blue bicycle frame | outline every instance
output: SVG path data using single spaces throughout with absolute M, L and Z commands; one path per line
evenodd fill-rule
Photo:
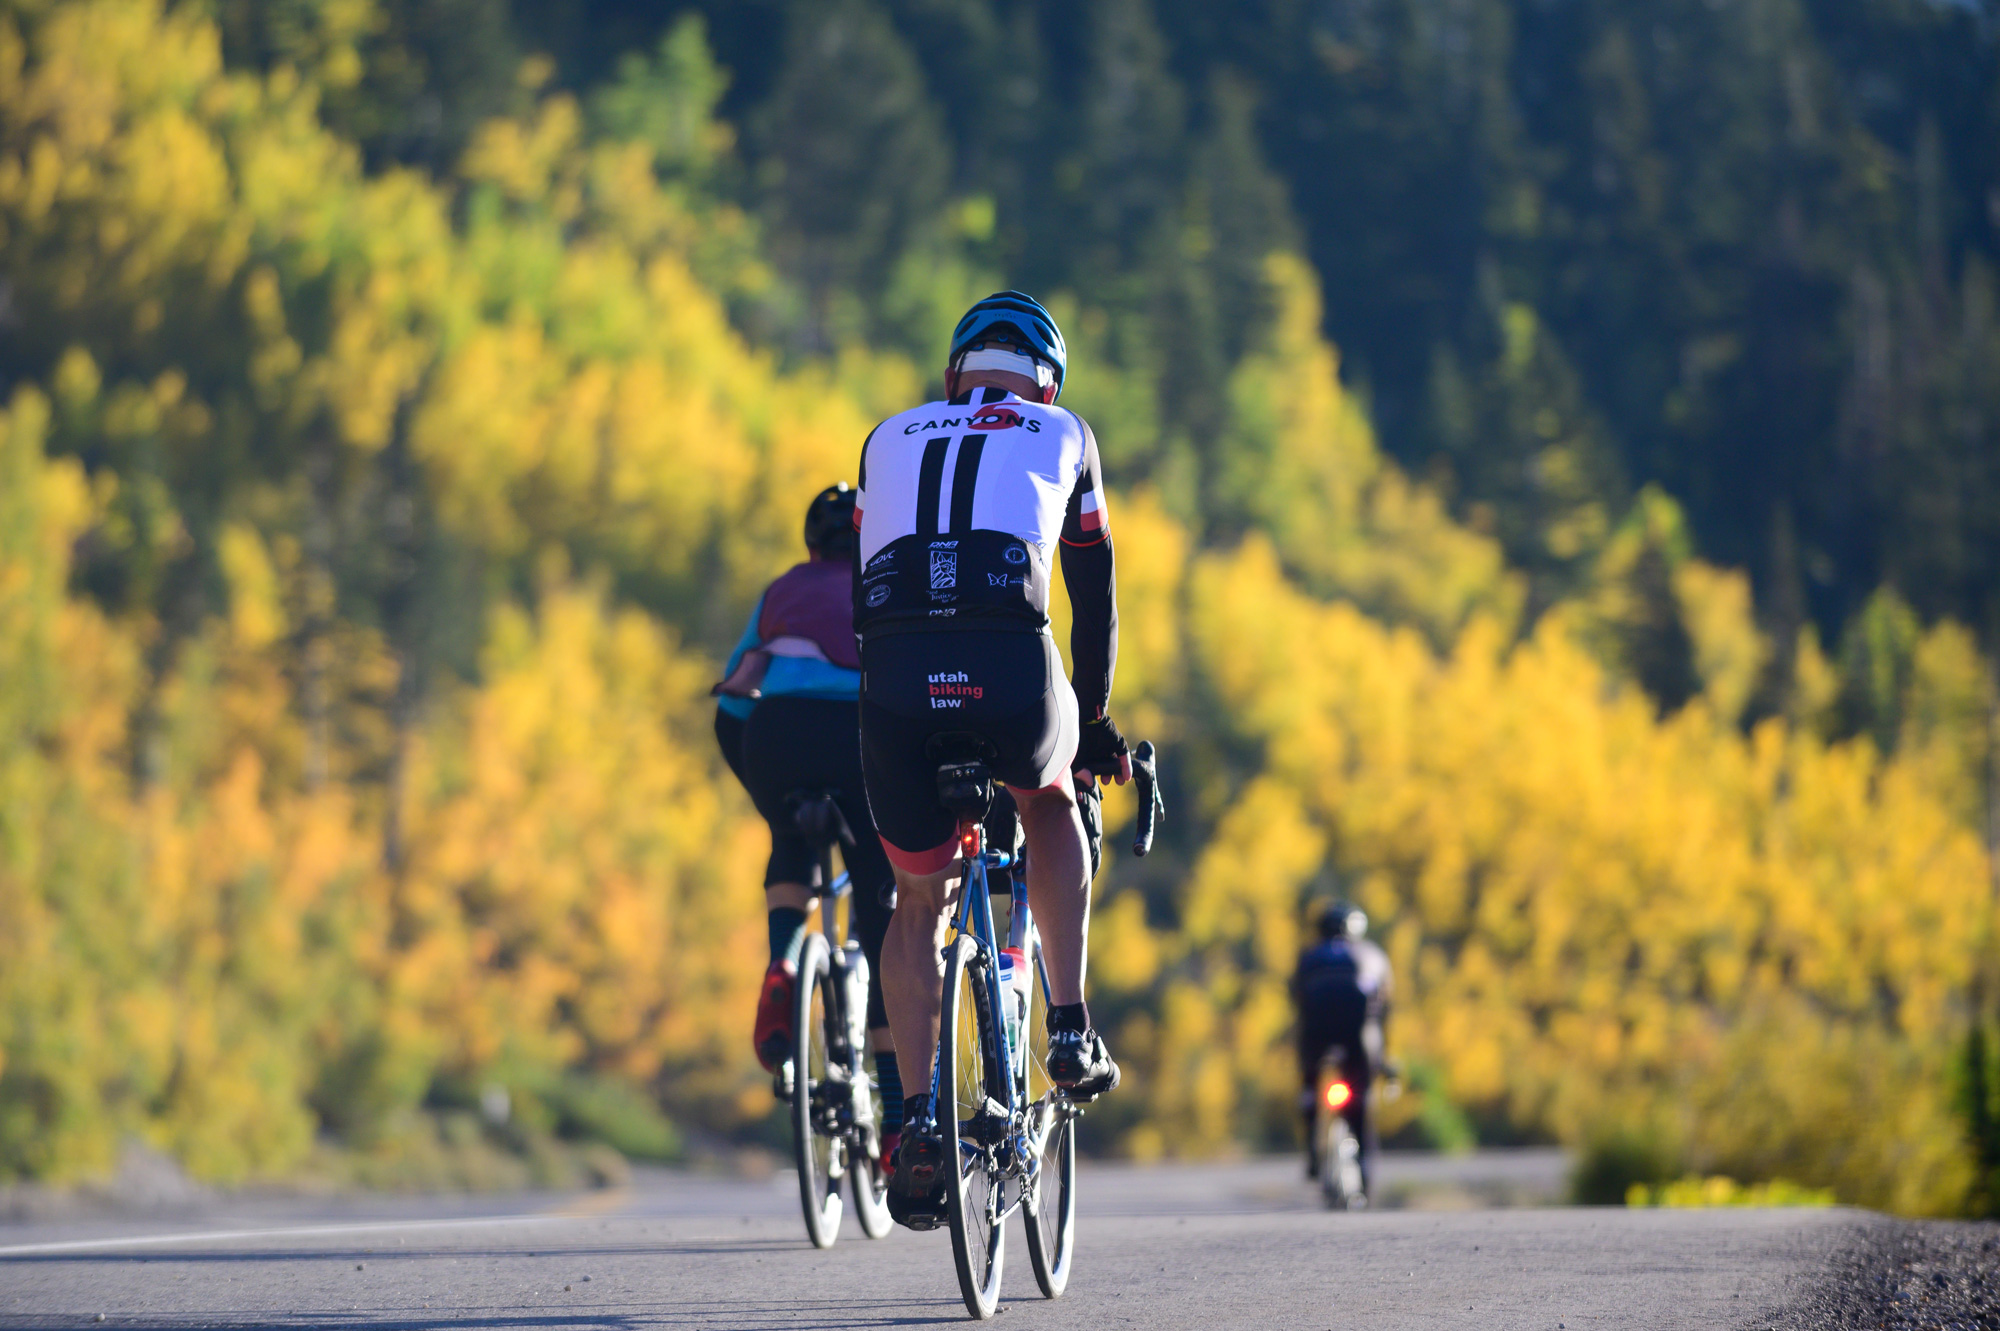
M 989 1014 L 1006 1057 L 1003 1106 L 1011 1119 L 1026 1108 L 1022 1087 L 1018 1085 L 1028 1037 L 1029 1022 L 1024 1015 L 1020 1030 L 1020 1049 L 1009 1046 L 994 921 L 990 905 L 988 870 L 1008 868 L 1014 861 L 1011 852 L 984 848 L 984 825 L 969 821 L 960 824 L 958 840 L 965 869 L 953 925 L 959 935 L 972 939 L 979 952 Z M 1009 946 L 1026 951 L 1034 932 L 1023 881 L 1015 877 L 1011 881 Z M 936 1123 L 941 1101 L 942 1058 L 934 1058 L 930 1092 L 932 1121 Z M 1048 982 L 1039 946 L 1033 949 L 1038 979 L 1046 995 Z M 951 1033 L 940 1030 L 940 1040 L 952 1038 Z

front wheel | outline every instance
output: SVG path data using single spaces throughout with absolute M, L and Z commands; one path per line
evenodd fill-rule
M 998 1305 L 1004 1260 L 1003 1193 L 992 1155 L 1006 1128 L 1005 1117 L 994 1113 L 1005 1094 L 1003 1086 L 988 1083 L 1005 1063 L 988 987 L 988 964 L 974 964 L 980 949 L 972 938 L 960 935 L 949 949 L 945 972 L 940 1027 L 938 1129 L 945 1142 L 945 1167 L 955 1175 L 945 1181 L 954 1260 L 964 1301 L 973 1319 L 990 1318 Z
M 807 933 L 799 958 L 793 1008 L 793 1064 L 792 1125 L 801 1204 L 809 1237 L 816 1248 L 828 1248 L 837 1240 L 843 1209 L 840 1186 L 846 1144 L 837 1136 L 823 1133 L 830 1095 L 847 1093 L 847 1086 L 831 1081 L 828 1035 L 835 1012 L 829 951 L 823 934 Z

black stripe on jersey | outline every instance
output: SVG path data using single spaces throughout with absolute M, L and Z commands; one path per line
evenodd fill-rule
M 939 513 L 945 461 L 950 442 L 949 437 L 927 439 L 921 463 L 918 487 L 918 503 L 915 524 L 915 535 L 927 537 L 939 533 Z
M 989 385 L 982 388 L 981 405 L 991 404 L 1002 400 L 1006 395 L 1006 390 Z
M 969 434 L 961 439 L 953 474 L 952 503 L 950 517 L 950 532 L 954 535 L 969 533 L 972 529 L 973 499 L 985 435 Z

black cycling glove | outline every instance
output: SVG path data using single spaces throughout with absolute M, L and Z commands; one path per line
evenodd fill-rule
M 1118 776 L 1122 766 L 1120 759 L 1129 752 L 1129 745 L 1109 715 L 1082 723 L 1075 766 L 1087 769 L 1097 776 Z
M 1077 791 L 1077 805 L 1089 852 L 1089 879 L 1094 880 L 1101 867 L 1103 834 L 1102 821 L 1102 796 L 1094 779 L 1083 783 Z

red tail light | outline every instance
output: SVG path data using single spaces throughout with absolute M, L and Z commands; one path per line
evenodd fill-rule
M 1353 1094 L 1351 1087 L 1343 1081 L 1336 1080 L 1328 1083 L 1324 1095 L 1326 1105 L 1329 1110 L 1337 1111 L 1343 1108 L 1351 1101 Z

